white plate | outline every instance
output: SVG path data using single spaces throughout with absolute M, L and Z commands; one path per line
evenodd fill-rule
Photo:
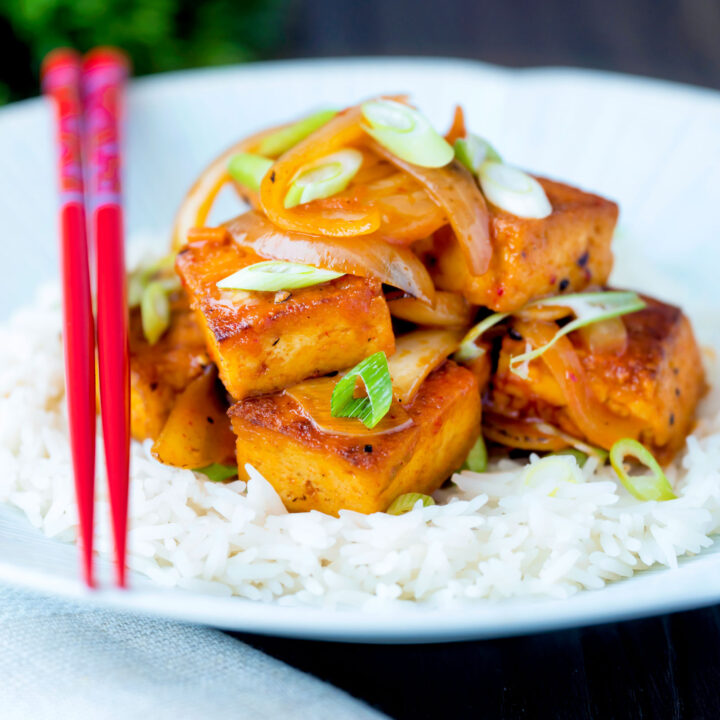
M 647 80 L 574 70 L 505 70 L 467 61 L 380 59 L 289 62 L 173 74 L 136 81 L 129 93 L 126 178 L 129 232 L 165 237 L 176 206 L 193 177 L 213 155 L 247 132 L 319 107 L 338 106 L 380 92 L 408 91 L 438 126 L 447 124 L 454 102 L 464 104 L 474 130 L 492 139 L 508 160 L 548 176 L 563 179 L 619 200 L 622 209 L 614 283 L 638 288 L 664 286 L 663 298 L 683 305 L 691 313 L 704 340 L 720 341 L 720 285 L 716 278 L 720 264 L 720 93 Z M 651 570 L 598 591 L 586 591 L 564 601 L 479 602 L 462 610 L 435 610 L 413 607 L 384 612 L 332 611 L 257 604 L 244 600 L 156 590 L 142 577 L 133 578 L 133 592 L 100 591 L 88 594 L 77 581 L 76 548 L 43 538 L 17 511 L 0 505 L 0 581 L 126 609 L 239 630 L 321 639 L 381 641 L 435 641 L 499 636 L 623 619 L 720 602 L 720 542 L 697 557 L 684 559 L 677 570 Z M 0 215 L 5 236 L 0 248 L 3 281 L 0 285 L 0 316 L 31 299 L 36 284 L 56 277 L 54 156 L 50 112 L 42 101 L 27 101 L 0 111 L 0 151 L 4 172 L 0 185 Z

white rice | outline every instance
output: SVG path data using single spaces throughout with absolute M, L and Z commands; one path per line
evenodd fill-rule
M 611 469 L 590 460 L 581 471 L 572 458 L 557 458 L 539 465 L 503 460 L 481 475 L 467 472 L 454 476 L 455 487 L 437 492 L 438 504 L 397 517 L 379 513 L 368 516 L 344 510 L 338 519 L 316 512 L 288 514 L 270 484 L 253 471 L 250 483 L 215 484 L 194 473 L 162 465 L 151 458 L 150 443 L 132 443 L 129 566 L 163 586 L 291 604 L 367 606 L 399 599 L 442 605 L 479 598 L 497 599 L 530 595 L 563 598 L 583 589 L 598 588 L 656 564 L 675 567 L 679 556 L 701 552 L 720 529 L 720 392 L 716 389 L 703 401 L 699 426 L 668 473 L 679 499 L 662 503 L 634 501 L 618 482 Z M 45 289 L 34 306 L 19 313 L 0 330 L 0 500 L 19 507 L 46 535 L 68 542 L 75 540 L 76 518 L 66 423 L 58 291 Z M 107 499 L 100 481 L 97 512 L 100 553 L 110 556 Z

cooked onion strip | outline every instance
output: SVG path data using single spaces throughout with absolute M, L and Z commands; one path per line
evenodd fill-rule
M 561 337 L 550 343 L 556 332 L 556 326 L 550 323 L 518 321 L 515 326 L 520 335 L 536 347 L 548 345 L 542 359 L 560 387 L 566 400 L 568 413 L 573 422 L 588 441 L 608 450 L 619 437 L 638 438 L 640 430 L 640 420 L 632 418 L 619 416 L 609 410 L 607 406 L 595 397 L 584 369 L 568 337 Z
M 474 310 L 461 295 L 449 292 L 436 291 L 434 303 L 430 305 L 416 298 L 404 297 L 388 301 L 388 308 L 394 317 L 420 325 L 444 327 L 467 327 L 473 318 Z
M 394 354 L 388 360 L 389 371 L 392 378 L 393 394 L 402 405 L 408 405 L 412 400 L 426 378 L 431 372 L 444 363 L 448 356 L 454 352 L 462 335 L 462 331 L 433 329 L 431 330 L 416 330 L 396 338 L 396 346 Z
M 362 277 L 371 277 L 404 291 L 431 304 L 435 294 L 432 281 L 426 269 L 417 256 L 408 249 L 361 237 L 353 239 L 327 238 L 279 230 L 266 218 L 257 212 L 248 212 L 229 222 L 226 227 L 238 244 L 252 248 L 260 257 L 295 262 Z
M 327 123 L 285 153 L 275 164 L 272 172 L 265 176 L 260 188 L 260 205 L 265 214 L 277 227 L 287 230 L 336 237 L 352 237 L 371 233 L 377 230 L 382 222 L 379 210 L 369 206 L 359 206 L 351 204 L 330 209 L 326 207 L 313 211 L 312 206 L 285 208 L 285 200 L 288 190 L 300 171 L 321 158 L 359 143 L 363 137 L 360 121 L 360 107 L 353 107 L 340 113 Z
M 459 243 L 472 274 L 481 275 L 487 271 L 492 253 L 492 247 L 490 241 L 489 216 L 485 200 L 471 174 L 458 162 L 454 161 L 442 168 L 423 168 L 403 160 L 373 141 L 370 146 L 373 150 L 412 177 L 426 189 L 429 195 L 445 213 Z
M 177 251 L 186 244 L 188 232 L 191 228 L 204 226 L 213 204 L 219 192 L 226 183 L 230 182 L 231 178 L 227 170 L 229 162 L 234 155 L 241 153 L 258 153 L 258 146 L 263 139 L 290 125 L 285 124 L 261 131 L 236 143 L 218 156 L 202 171 L 182 201 L 175 218 L 171 238 L 171 245 L 173 250 Z

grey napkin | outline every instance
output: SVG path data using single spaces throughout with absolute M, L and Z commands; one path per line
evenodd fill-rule
M 4 720 L 77 720 L 87 718 L 106 720 L 140 718 L 148 720 L 180 720 L 193 718 L 266 720 L 271 719 L 365 720 L 386 717 L 337 689 L 270 657 L 229 636 L 215 630 L 82 606 L 0 586 L 0 717 Z

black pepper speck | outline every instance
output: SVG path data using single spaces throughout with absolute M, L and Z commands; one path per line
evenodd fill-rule
M 566 290 L 569 287 L 570 283 L 569 279 L 565 278 L 564 278 L 560 281 L 559 286 L 559 290 L 562 291 Z
M 367 453 L 371 453 L 373 450 L 373 446 L 370 444 L 366 444 L 364 447 L 364 451 Z

